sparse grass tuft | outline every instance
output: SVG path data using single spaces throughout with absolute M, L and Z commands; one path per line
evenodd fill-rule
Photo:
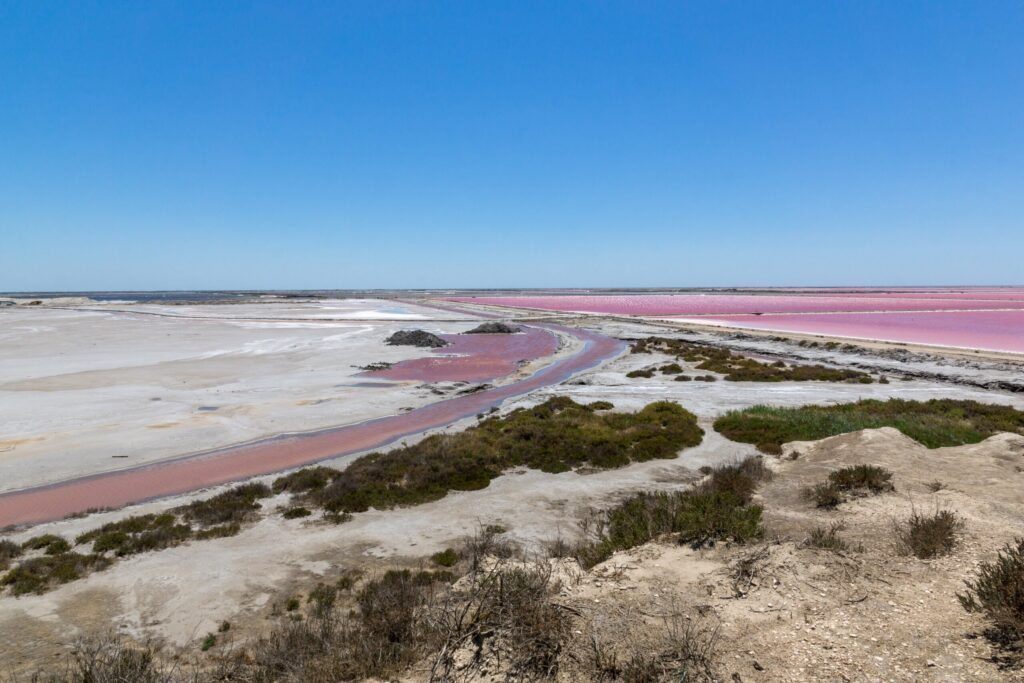
M 827 528 L 820 526 L 814 527 L 810 532 L 805 542 L 805 546 L 837 552 L 846 552 L 854 550 L 849 543 L 840 537 L 838 533 L 846 527 L 841 523 L 833 523 Z
M 812 486 L 805 490 L 804 494 L 807 499 L 814 503 L 817 508 L 826 509 L 833 509 L 842 503 L 845 499 L 841 492 L 833 485 L 827 483 L 823 483 Z

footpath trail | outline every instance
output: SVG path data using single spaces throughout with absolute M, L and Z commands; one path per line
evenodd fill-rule
M 50 521 L 95 508 L 113 508 L 285 470 L 329 459 L 387 446 L 404 437 L 449 424 L 497 406 L 506 399 L 561 382 L 576 373 L 591 368 L 621 352 L 625 346 L 621 341 L 593 332 L 551 324 L 538 324 L 534 327 L 571 335 L 583 342 L 582 349 L 516 382 L 440 401 L 409 412 L 345 426 L 299 434 L 274 437 L 242 445 L 193 454 L 129 469 L 86 476 L 43 486 L 0 494 L 0 527 Z

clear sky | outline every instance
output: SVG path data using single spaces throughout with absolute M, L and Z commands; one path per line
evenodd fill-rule
M 656 286 L 1024 283 L 1024 2 L 974 2 L 522 2 L 114 2 L 0 1 L 0 290 L 267 288 Z

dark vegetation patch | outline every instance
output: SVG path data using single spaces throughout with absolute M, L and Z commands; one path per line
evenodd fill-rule
M 597 413 L 598 409 L 560 396 L 530 409 L 519 409 L 507 415 L 485 419 L 476 426 L 459 433 L 433 435 L 416 444 L 381 453 L 373 453 L 353 461 L 346 469 L 336 472 L 325 486 L 308 489 L 301 497 L 304 504 L 320 506 L 333 513 L 355 512 L 428 502 L 444 497 L 450 491 L 480 490 L 507 469 L 522 466 L 553 473 L 584 467 L 604 469 L 621 467 L 630 463 L 675 457 L 681 449 L 699 444 L 703 435 L 695 416 L 673 402 L 655 402 L 635 413 Z
M 507 323 L 494 321 L 496 322 L 486 322 L 472 329 L 465 332 L 465 334 L 512 334 L 520 332 L 520 328 L 516 326 Z
M 1006 653 L 1003 664 L 1019 667 L 1024 661 L 1024 538 L 1017 538 L 1014 542 L 1001 549 L 994 560 L 981 563 L 974 581 L 966 581 L 966 591 L 956 597 L 967 612 L 982 614 L 990 624 L 984 635 Z
M 393 365 L 391 362 L 379 361 L 370 363 L 364 366 L 358 366 L 358 369 L 371 372 L 382 371 L 390 369 Z
M 6 539 L 0 539 L 0 570 L 6 569 L 12 560 L 22 555 L 23 551 L 21 545 Z
M 433 563 L 443 567 L 453 567 L 459 560 L 459 556 L 458 552 L 451 548 L 448 548 L 443 551 L 436 553 L 431 556 L 431 560 Z
M 948 554 L 957 546 L 958 536 L 964 525 L 962 518 L 954 512 L 947 510 L 939 510 L 931 514 L 924 514 L 914 511 L 908 519 L 894 523 L 894 531 L 898 551 L 904 554 L 912 554 L 921 559 L 929 559 Z
M 447 346 L 448 342 L 436 335 L 422 330 L 402 330 L 394 333 L 384 341 L 389 345 L 398 345 L 431 348 L 441 348 Z
M 90 571 L 104 568 L 109 565 L 110 560 L 99 554 L 82 555 L 72 552 L 63 552 L 58 554 L 37 556 L 23 560 L 0 579 L 0 586 L 9 586 L 15 596 L 31 593 L 42 594 L 56 585 L 76 580 Z
M 582 567 L 589 568 L 609 558 L 614 552 L 639 546 L 665 534 L 674 534 L 679 542 L 698 547 L 712 545 L 721 539 L 741 543 L 760 537 L 763 532 L 761 521 L 762 508 L 751 503 L 753 494 L 759 483 L 770 478 L 771 474 L 760 458 L 751 458 L 738 464 L 713 469 L 707 479 L 691 490 L 671 492 L 640 493 L 607 510 L 597 512 L 585 522 L 584 530 L 590 538 L 576 549 L 576 556 Z
M 70 550 L 71 546 L 64 538 L 51 534 L 47 534 L 34 537 L 22 543 L 23 550 L 42 550 L 48 555 L 57 555 Z
M 231 523 L 240 523 L 249 521 L 260 508 L 257 500 L 271 495 L 271 490 L 267 485 L 254 482 L 237 486 L 211 498 L 193 502 L 172 511 L 182 515 L 185 520 L 207 526 Z
M 781 445 L 786 442 L 815 440 L 868 428 L 893 427 L 929 448 L 943 447 L 977 443 L 999 432 L 1024 433 L 1024 412 L 1011 407 L 966 400 L 934 399 L 923 402 L 898 399 L 884 401 L 869 399 L 851 403 L 827 406 L 813 405 L 791 408 L 760 405 L 726 414 L 715 421 L 714 428 L 732 441 L 755 444 L 761 451 L 776 454 L 781 452 Z
M 308 508 L 301 506 L 296 506 L 287 509 L 282 512 L 282 516 L 286 519 L 295 519 L 309 517 L 312 513 Z
M 610 410 L 614 408 L 614 406 L 611 402 L 604 400 L 599 400 L 587 404 L 587 408 L 591 410 L 597 411 Z
M 274 480 L 272 489 L 274 493 L 281 493 L 287 491 L 293 493 L 302 493 L 322 489 L 336 477 L 339 471 L 332 468 L 320 466 L 315 466 L 297 470 Z
M 819 508 L 833 509 L 847 500 L 847 495 L 869 495 L 895 491 L 892 481 L 892 472 L 884 468 L 865 464 L 846 467 L 830 473 L 826 482 L 812 486 L 804 491 L 804 496 Z
M 696 365 L 696 369 L 714 372 L 724 375 L 727 381 L 773 382 L 791 381 L 818 381 L 870 383 L 874 381 L 870 375 L 856 370 L 830 368 L 820 365 L 787 364 L 782 361 L 767 363 L 721 348 L 661 337 L 649 337 L 635 341 L 631 347 L 633 353 L 644 353 L 661 352 Z M 639 377 L 648 377 L 652 375 L 635 375 Z
M 628 372 L 626 375 L 627 378 L 650 378 L 654 376 L 654 369 L 639 369 Z
M 233 536 L 240 532 L 241 524 L 252 519 L 259 508 L 256 500 L 270 495 L 270 488 L 257 482 L 237 486 L 209 499 L 195 501 L 165 513 L 137 515 L 103 525 L 80 535 L 75 540 L 76 547 L 92 543 L 91 554 L 70 552 L 71 544 L 61 537 L 50 535 L 36 537 L 25 542 L 25 550 L 44 550 L 45 555 L 23 559 L 0 579 L 0 586 L 10 586 L 15 595 L 33 592 L 42 593 L 58 584 L 78 579 L 90 572 L 105 569 L 116 558 L 173 547 L 190 540 L 203 540 Z M 5 560 L 4 544 L 0 541 L 0 570 L 9 567 L 16 555 L 7 551 Z

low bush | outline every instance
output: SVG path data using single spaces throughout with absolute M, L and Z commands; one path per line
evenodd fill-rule
M 650 369 L 639 369 L 628 372 L 626 375 L 627 378 L 650 378 L 654 376 L 654 371 Z
M 21 545 L 6 539 L 0 539 L 0 570 L 6 569 L 12 560 L 22 555 L 23 551 Z
M 89 571 L 103 568 L 109 564 L 109 560 L 100 555 L 83 555 L 71 552 L 65 552 L 57 554 L 40 556 L 23 560 L 0 579 L 0 586 L 9 586 L 15 596 L 30 593 L 44 593 L 55 585 L 69 582 L 79 578 Z
M 671 375 L 675 375 L 679 374 L 683 372 L 683 368 L 677 363 L 672 363 L 659 367 L 658 369 L 662 374 Z
M 205 540 L 235 536 L 240 532 L 242 526 L 238 523 L 227 523 L 210 527 L 197 531 L 194 536 L 196 540 Z
M 452 567 L 458 562 L 459 558 L 458 552 L 451 548 L 448 548 L 443 551 L 436 553 L 431 556 L 431 561 L 435 564 L 445 567 Z
M 591 410 L 596 411 L 610 410 L 614 408 L 614 406 L 611 402 L 603 400 L 599 400 L 590 403 L 585 406 Z
M 674 378 L 675 381 L 686 382 L 693 381 L 693 377 L 686 375 L 679 375 Z
M 178 524 L 176 515 L 167 513 L 132 516 L 115 522 L 109 523 L 78 536 L 75 544 L 93 543 L 93 552 L 98 553 L 112 552 L 119 556 L 123 556 L 165 548 L 180 544 L 191 537 L 192 530 L 188 525 Z
M 206 526 L 210 526 L 229 523 L 241 523 L 251 519 L 254 512 L 260 509 L 257 500 L 271 495 L 271 489 L 265 484 L 254 482 L 240 485 L 207 499 L 192 502 L 173 511 L 183 516 L 186 520 Z
M 42 549 L 48 555 L 57 555 L 70 550 L 70 544 L 62 537 L 51 534 L 46 534 L 31 538 L 22 544 L 22 548 L 26 550 L 38 550 Z
M 697 369 L 719 373 L 728 381 L 768 382 L 801 381 L 852 382 L 873 383 L 873 378 L 865 373 L 850 369 L 831 368 L 820 365 L 786 365 L 784 361 L 763 362 L 723 348 L 661 337 L 651 337 L 633 342 L 632 353 L 647 353 L 658 351 L 695 364 Z M 705 379 L 695 378 L 699 381 L 714 381 L 713 375 L 703 375 Z
M 635 413 L 600 412 L 561 396 L 529 409 L 520 409 L 501 417 L 491 417 L 460 433 L 432 435 L 416 444 L 358 458 L 323 488 L 309 492 L 303 499 L 333 512 L 361 512 L 372 508 L 383 509 L 401 505 L 413 505 L 440 499 L 450 491 L 482 489 L 507 469 L 522 466 L 553 473 L 584 467 L 606 469 L 654 459 L 675 457 L 682 448 L 698 445 L 704 435 L 694 416 L 674 402 L 655 402 Z
M 281 515 L 286 519 L 294 519 L 309 517 L 312 513 L 308 508 L 301 506 L 297 506 L 286 509 Z
M 980 564 L 976 578 L 972 581 L 966 581 L 966 591 L 956 597 L 967 612 L 982 614 L 991 625 L 986 634 L 994 643 L 1010 651 L 1011 662 L 1019 665 L 1024 659 L 1024 574 L 1024 538 L 1018 538 L 999 551 L 995 560 Z
M 817 508 L 826 509 L 833 509 L 842 503 L 845 499 L 843 495 L 834 485 L 827 483 L 823 483 L 812 486 L 805 490 L 804 494 L 807 499 L 814 503 Z
M 853 403 L 825 406 L 813 405 L 791 408 L 760 405 L 728 413 L 714 421 L 714 428 L 732 441 L 755 444 L 763 452 L 780 453 L 782 444 L 793 441 L 815 440 L 868 428 L 892 427 L 930 448 L 976 443 L 998 432 L 1024 433 L 1024 412 L 1010 407 L 967 400 L 935 399 L 923 402 L 898 399 L 884 401 L 869 399 Z
M 897 550 L 903 554 L 912 554 L 921 559 L 929 559 L 947 554 L 956 547 L 958 536 L 964 525 L 962 518 L 954 512 L 946 510 L 940 510 L 929 515 L 913 512 L 909 518 L 901 522 L 894 522 L 894 532 L 896 539 Z
M 873 493 L 890 492 L 895 489 L 891 481 L 893 473 L 883 468 L 871 465 L 864 464 L 844 468 L 830 473 L 828 478 L 831 485 L 841 491 L 867 490 Z
M 586 522 L 584 530 L 591 538 L 577 547 L 576 556 L 581 565 L 588 568 L 605 560 L 616 551 L 635 547 L 665 534 L 675 534 L 679 542 L 698 547 L 728 539 L 740 543 L 762 536 L 761 507 L 750 503 L 758 483 L 771 477 L 760 458 L 752 458 L 738 464 L 715 468 L 705 481 L 690 490 L 674 492 L 640 493 L 607 510 L 598 512 Z
M 301 469 L 277 478 L 272 485 L 273 493 L 281 493 L 287 491 L 293 493 L 301 493 L 321 489 L 336 478 L 339 471 L 332 468 L 321 466 L 316 466 Z

